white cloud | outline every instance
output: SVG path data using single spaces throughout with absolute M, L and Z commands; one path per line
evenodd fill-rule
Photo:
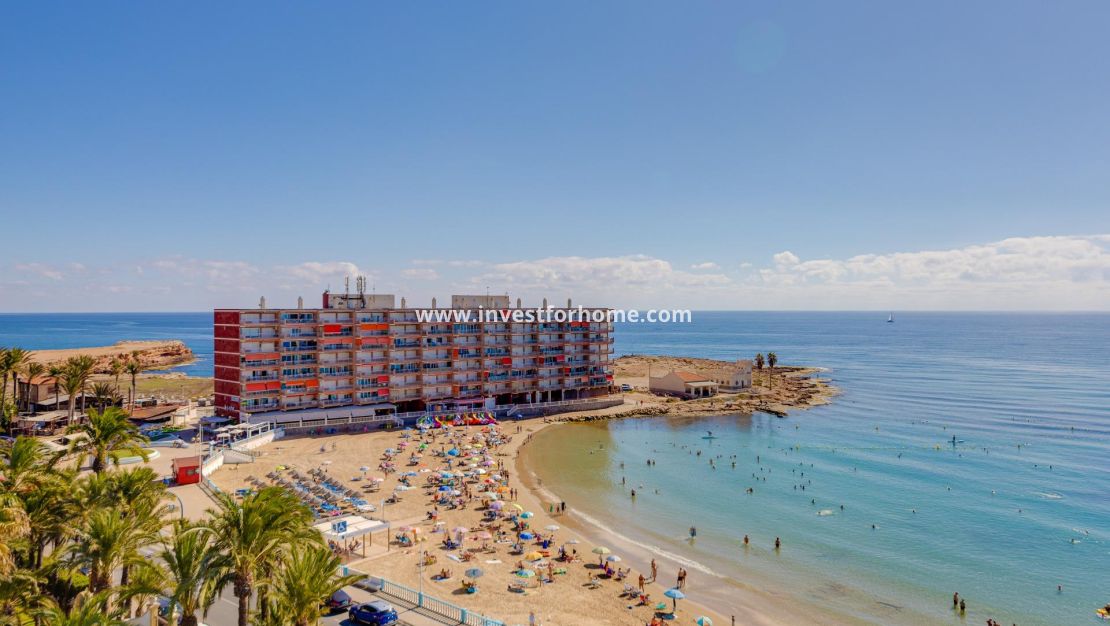
M 55 281 L 59 281 L 64 278 L 64 274 L 58 269 L 51 266 L 40 263 L 21 263 L 14 266 L 17 271 L 35 275 Z
M 401 274 L 406 278 L 417 280 L 438 280 L 440 276 L 436 270 L 429 268 L 410 268 L 402 271 Z
M 332 261 L 328 262 L 308 261 L 296 265 L 278 266 L 276 271 L 305 285 L 318 285 L 322 282 L 340 280 L 350 276 L 352 280 L 363 274 L 358 266 L 352 262 L 342 261 Z
M 650 302 L 664 302 L 679 303 L 692 292 L 720 288 L 731 284 L 731 280 L 723 274 L 694 273 L 675 269 L 669 261 L 643 255 L 618 257 L 550 257 L 542 259 L 495 264 L 488 271 L 473 278 L 470 284 L 491 286 L 494 291 L 508 289 L 533 299 L 568 297 L 591 300 L 582 304 L 607 304 L 615 306 L 645 306 Z
M 773 255 L 773 268 L 761 269 L 750 284 L 766 293 L 776 293 L 788 300 L 804 293 L 821 298 L 835 297 L 837 308 L 859 308 L 883 304 L 896 308 L 953 309 L 985 308 L 1068 309 L 1110 309 L 1110 235 L 1009 238 L 997 242 L 951 249 L 883 254 L 863 254 L 843 259 L 802 260 L 789 251 Z
M 773 255 L 772 259 L 777 267 L 789 267 L 798 264 L 800 260 L 798 256 L 789 251 L 784 251 Z
M 854 310 L 1110 310 L 1110 235 L 1022 237 L 956 248 L 810 259 L 788 250 L 773 255 L 762 264 L 744 263 L 724 270 L 709 261 L 680 270 L 666 259 L 645 255 L 588 257 L 556 256 L 499 263 L 457 261 L 417 264 L 405 269 L 379 270 L 370 285 L 377 292 L 407 296 L 409 302 L 424 302 L 458 293 L 509 293 L 529 306 L 571 298 L 578 304 L 644 308 Z M 343 278 L 370 273 L 351 261 L 305 261 L 280 266 L 240 260 L 199 259 L 176 256 L 149 260 L 57 265 L 32 261 L 0 267 L 0 310 L 72 310 L 75 302 L 83 310 L 186 310 L 253 305 L 262 294 L 275 304 L 291 305 L 299 294 L 311 299 L 325 288 L 343 289 Z

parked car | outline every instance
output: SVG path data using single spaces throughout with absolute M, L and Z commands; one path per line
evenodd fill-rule
M 342 590 L 338 590 L 329 597 L 324 603 L 326 608 L 330 612 L 336 612 L 349 609 L 354 605 L 354 601 L 348 593 Z
M 620 389 L 623 392 L 631 392 L 633 387 L 629 384 L 625 383 L 626 384 L 621 384 Z
M 398 615 L 395 609 L 389 603 L 379 600 L 374 601 L 354 606 L 349 609 L 348 616 L 350 621 L 356 624 L 361 624 L 367 626 L 387 626 L 391 624 L 395 624 L 398 620 Z

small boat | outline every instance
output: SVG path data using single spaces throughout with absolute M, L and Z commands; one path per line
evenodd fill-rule
M 893 313 L 890 313 L 888 317 L 887 323 L 892 323 L 894 322 L 894 318 Z

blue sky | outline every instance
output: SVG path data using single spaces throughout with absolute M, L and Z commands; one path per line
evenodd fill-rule
M 420 299 L 466 290 L 607 297 L 615 305 L 683 304 L 708 308 L 1110 308 L 1110 115 L 1110 5 L 1104 2 L 746 3 L 638 2 L 496 3 L 3 3 L 0 13 L 0 220 L 8 234 L 0 255 L 0 310 L 197 309 L 254 302 L 257 291 L 281 298 L 337 285 L 347 270 L 368 274 L 377 286 Z M 879 259 L 859 269 L 861 254 Z

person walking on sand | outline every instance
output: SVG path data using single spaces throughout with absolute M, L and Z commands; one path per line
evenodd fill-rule
M 653 558 L 650 565 L 651 571 L 651 580 L 654 582 L 657 578 L 657 561 Z
M 642 573 L 638 578 L 638 587 L 641 594 L 645 592 L 645 584 L 646 580 Z
M 531 611 L 530 610 L 528 619 L 529 625 L 530 626 L 537 626 L 538 622 L 536 617 L 533 611 Z

